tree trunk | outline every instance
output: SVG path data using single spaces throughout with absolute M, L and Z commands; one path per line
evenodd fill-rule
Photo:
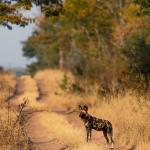
M 59 67 L 62 71 L 64 68 L 64 54 L 63 50 L 60 50 L 59 53 Z

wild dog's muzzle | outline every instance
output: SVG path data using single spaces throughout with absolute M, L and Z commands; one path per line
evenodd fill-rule
M 84 112 L 80 112 L 79 116 L 81 119 L 85 119 L 86 118 L 86 114 Z

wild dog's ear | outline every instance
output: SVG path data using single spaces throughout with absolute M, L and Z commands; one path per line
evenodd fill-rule
M 82 106 L 80 105 L 78 106 L 79 110 L 82 110 Z
M 84 105 L 83 108 L 87 113 L 88 110 L 88 106 L 86 105 Z

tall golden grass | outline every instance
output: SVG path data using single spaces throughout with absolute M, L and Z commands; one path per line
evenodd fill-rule
M 13 93 L 15 90 L 16 82 L 16 78 L 15 76 L 11 74 L 6 72 L 7 73 L 3 72 L 5 73 L 0 74 L 0 149 L 5 150 L 19 150 L 17 149 L 27 150 L 28 148 L 27 138 L 24 134 L 22 129 L 17 120 L 17 113 L 11 106 L 9 102 L 9 98 L 13 95 Z
M 72 93 L 66 93 L 62 91 L 59 85 L 62 81 L 64 74 L 63 72 L 56 70 L 46 70 L 41 72 L 41 71 L 36 74 L 35 78 L 38 82 L 43 81 L 41 84 L 42 91 L 46 96 L 42 99 L 53 109 L 60 107 L 73 109 L 77 109 L 78 104 L 87 104 L 90 106 L 89 113 L 98 117 L 109 120 L 112 122 L 114 129 L 114 134 L 115 142 L 118 147 L 123 146 L 129 149 L 135 146 L 137 150 L 150 150 L 150 121 L 149 123 L 150 115 L 150 101 L 146 101 L 143 97 L 140 98 L 131 93 L 127 93 L 123 96 L 120 96 L 110 99 L 109 102 L 99 98 L 96 93 L 87 95 L 76 95 Z M 49 130 L 53 130 L 55 133 L 57 135 L 68 142 L 73 144 L 78 143 L 83 140 L 83 132 L 79 129 L 75 129 L 66 123 L 62 121 L 63 123 L 57 125 L 57 123 L 53 126 L 49 126 Z M 90 147 L 96 150 L 96 149 L 100 149 L 95 144 L 87 145 L 81 144 L 77 149 L 86 149 Z M 51 121 L 57 122 L 61 118 L 54 117 L 53 114 L 44 118 L 51 118 Z M 71 137 L 75 133 L 76 138 Z M 68 141 L 72 138 L 75 141 Z M 50 119 L 46 124 L 50 124 Z M 53 127 L 56 125 L 55 129 Z
M 16 79 L 15 75 L 11 74 L 10 74 L 6 72 L 7 73 L 0 73 L 0 103 L 4 103 L 2 102 L 7 99 L 11 96 L 12 96 L 13 93 L 15 89 L 16 83 Z
M 136 145 L 137 149 L 141 149 L 142 148 L 146 150 L 150 149 L 150 125 L 149 121 L 150 113 L 150 102 L 146 101 L 142 98 L 138 99 L 136 96 L 128 94 L 127 93 L 124 97 L 120 97 L 112 99 L 110 103 L 103 102 L 99 104 L 95 107 L 91 108 L 91 113 L 102 118 L 106 118 L 112 122 L 114 127 L 115 139 L 120 144 L 125 145 L 129 147 L 133 145 Z
M 12 101 L 12 102 L 14 105 L 18 105 L 22 103 L 25 99 L 26 100 L 28 101 L 27 105 L 27 109 L 45 109 L 45 105 L 44 104 L 37 101 L 38 97 L 39 97 L 39 93 L 37 85 L 35 81 L 35 80 L 32 79 L 31 76 L 27 75 L 25 75 L 18 78 L 18 84 L 19 82 L 17 89 L 17 96 L 15 96 L 15 97 Z

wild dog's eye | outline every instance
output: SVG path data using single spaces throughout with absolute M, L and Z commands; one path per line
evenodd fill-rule
M 78 106 L 80 111 L 81 109 L 82 111 L 82 106 L 81 105 Z

